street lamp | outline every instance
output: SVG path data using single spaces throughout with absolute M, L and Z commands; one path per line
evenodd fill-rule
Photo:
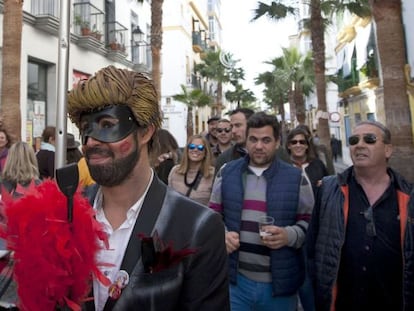
M 143 39 L 144 33 L 140 28 L 138 25 L 134 28 L 132 32 L 132 38 L 135 45 L 138 46 L 144 41 Z

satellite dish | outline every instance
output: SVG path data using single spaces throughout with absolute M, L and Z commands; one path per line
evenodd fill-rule
M 233 68 L 235 66 L 235 62 L 232 58 L 231 54 L 227 53 L 222 50 L 221 50 L 219 54 L 219 59 L 221 64 L 225 67 L 229 69 Z

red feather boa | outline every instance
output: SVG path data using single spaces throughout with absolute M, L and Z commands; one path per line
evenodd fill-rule
M 6 224 L 0 231 L 0 236 L 6 239 L 8 248 L 14 252 L 15 265 L 14 270 L 14 278 L 18 286 L 18 307 L 22 310 L 56 310 L 56 306 L 66 306 L 73 310 L 80 310 L 80 305 L 89 293 L 93 274 L 107 286 L 110 282 L 100 272 L 97 266 L 95 255 L 100 248 L 99 239 L 107 245 L 106 236 L 101 227 L 94 217 L 94 211 L 87 200 L 78 192 L 74 195 L 73 222 L 68 224 L 67 217 L 67 199 L 59 190 L 55 181 L 47 180 L 37 186 L 31 185 L 22 198 L 16 200 L 6 193 L 2 194 Z

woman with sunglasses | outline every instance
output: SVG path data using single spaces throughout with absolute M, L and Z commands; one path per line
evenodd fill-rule
M 302 170 L 302 174 L 311 183 L 314 194 L 316 194 L 317 187 L 319 187 L 324 176 L 328 176 L 328 173 L 324 163 L 316 156 L 316 151 L 310 136 L 304 127 L 297 127 L 290 131 L 287 137 L 286 144 L 286 150 L 290 156 L 290 160 L 292 164 Z M 299 300 L 304 311 L 315 310 L 312 287 L 309 277 L 306 276 L 305 281 L 299 289 Z
M 297 127 L 289 132 L 286 142 L 286 150 L 290 156 L 290 160 L 293 165 L 303 170 L 304 173 L 310 182 L 315 194 L 317 188 L 320 184 L 323 177 L 329 175 L 325 165 L 321 160 L 317 158 L 315 149 L 306 131 L 302 128 Z
M 188 141 L 188 145 L 184 148 L 182 158 L 180 163 L 172 168 L 168 178 L 168 184 L 177 191 L 202 204 L 207 205 L 209 201 L 211 192 L 214 175 L 214 168 L 211 164 L 211 151 L 208 141 L 201 135 L 193 135 Z

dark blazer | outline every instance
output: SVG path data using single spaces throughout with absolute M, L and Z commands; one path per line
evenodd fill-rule
M 185 197 L 166 186 L 155 176 L 145 199 L 135 226 L 140 226 L 145 220 L 145 212 L 161 204 L 161 209 L 155 224 L 153 232 L 157 230 L 161 240 L 166 243 L 172 242 L 174 250 L 179 250 L 187 248 L 196 249 L 196 253 L 185 258 L 179 263 L 167 269 L 152 274 L 145 273 L 141 258 L 133 262 L 133 268 L 130 274 L 130 282 L 112 307 L 108 308 L 109 298 L 104 310 L 126 311 L 130 310 L 167 311 L 171 310 L 178 311 L 195 310 L 193 311 L 229 310 L 227 259 L 224 235 L 224 227 L 220 215 L 209 209 Z M 140 253 L 140 241 L 133 231 L 129 241 L 122 266 L 131 254 Z M 97 187 L 92 187 L 89 193 L 90 200 L 96 191 Z M 95 310 L 92 302 L 91 303 L 82 310 Z

